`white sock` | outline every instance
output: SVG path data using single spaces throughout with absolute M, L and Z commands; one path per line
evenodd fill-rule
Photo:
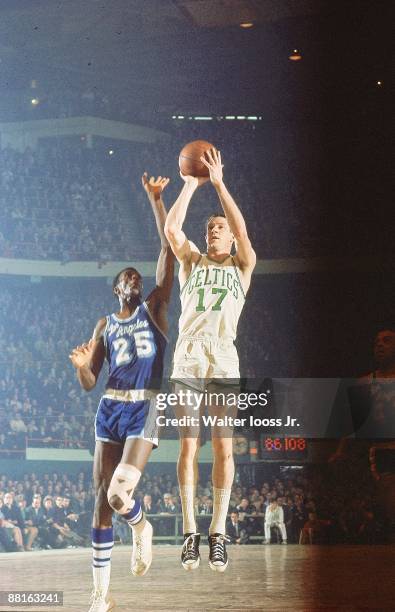
M 184 485 L 180 485 L 180 495 L 182 507 L 183 521 L 183 533 L 196 533 L 195 509 L 194 508 L 196 488 L 195 484 L 186 484 Z
M 225 489 L 213 487 L 213 514 L 211 523 L 209 529 L 209 534 L 219 533 L 225 535 L 226 529 L 226 520 L 228 511 L 231 492 L 231 489 Z
M 135 534 L 140 535 L 143 530 L 145 526 L 147 521 L 144 514 L 143 515 L 139 522 L 136 524 L 131 525 L 133 534 Z
M 93 582 L 95 591 L 101 590 L 105 596 L 109 589 L 111 569 L 111 565 L 110 562 L 107 566 L 103 567 L 98 567 L 92 566 L 93 578 Z
M 113 540 L 113 528 L 101 529 L 92 528 L 92 564 L 93 582 L 95 591 L 100 590 L 105 596 L 109 588 L 111 568 L 111 554 L 114 543 Z

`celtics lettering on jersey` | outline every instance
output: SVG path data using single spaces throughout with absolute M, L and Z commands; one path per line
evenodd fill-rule
M 209 259 L 207 255 L 203 255 L 193 269 L 180 294 L 182 310 L 179 325 L 179 331 L 181 335 L 212 335 L 218 338 L 235 338 L 238 320 L 244 304 L 244 294 L 237 269 L 232 256 L 227 257 L 221 264 Z

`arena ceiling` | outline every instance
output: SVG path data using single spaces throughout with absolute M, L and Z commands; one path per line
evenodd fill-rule
M 304 57 L 298 68 L 295 97 L 306 96 L 306 87 L 323 55 L 331 49 L 333 59 L 340 60 L 339 50 L 349 51 L 353 48 L 342 29 L 345 23 L 350 25 L 347 36 L 353 37 L 353 30 L 364 29 L 377 12 L 371 9 L 378 4 L 390 6 L 391 2 L 352 0 L 348 3 L 325 0 L 110 0 L 3 0 L 0 5 L 0 86 L 15 89 L 26 87 L 32 79 L 53 87 L 91 87 L 130 99 L 131 104 L 155 104 L 163 108 L 182 110 L 185 106 L 197 112 L 210 112 L 214 107 L 231 113 L 233 104 L 245 102 L 247 112 L 257 112 L 261 107 L 273 109 L 288 97 L 287 85 L 297 72 L 287 58 L 294 47 L 301 48 Z M 249 29 L 240 29 L 240 23 L 248 21 L 255 25 Z M 357 49 L 359 58 L 367 50 Z M 369 41 L 370 55 L 374 54 Z M 336 48 L 330 48 L 336 39 Z

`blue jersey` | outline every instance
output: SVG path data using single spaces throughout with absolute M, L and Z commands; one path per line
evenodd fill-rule
M 106 388 L 123 390 L 160 389 L 163 372 L 164 356 L 167 343 L 167 339 L 155 323 L 150 315 L 147 304 L 144 302 L 138 306 L 133 314 L 128 319 L 120 319 L 114 314 L 106 316 L 107 323 L 103 336 L 107 359 L 109 366 L 109 373 Z

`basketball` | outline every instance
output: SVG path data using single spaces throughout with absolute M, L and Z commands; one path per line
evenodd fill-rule
M 185 145 L 182 149 L 179 156 L 179 164 L 180 170 L 183 175 L 188 175 L 196 177 L 208 177 L 209 173 L 208 168 L 200 161 L 200 157 L 204 154 L 205 151 L 214 147 L 212 144 L 204 140 L 196 140 Z

